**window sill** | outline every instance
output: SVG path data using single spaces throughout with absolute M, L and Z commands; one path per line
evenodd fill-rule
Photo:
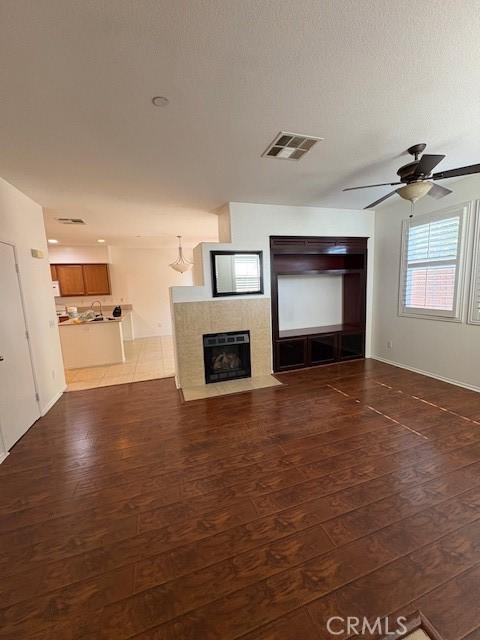
M 436 315 L 428 313 L 423 314 L 421 313 L 414 313 L 399 311 L 398 314 L 399 317 L 413 318 L 418 319 L 431 320 L 449 322 L 458 323 L 462 323 L 462 318 L 457 316 L 446 316 Z

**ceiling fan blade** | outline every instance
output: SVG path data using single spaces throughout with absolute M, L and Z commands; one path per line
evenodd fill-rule
M 414 174 L 416 177 L 421 175 L 425 176 L 429 176 L 431 172 L 446 156 L 444 155 L 440 155 L 424 154 L 420 159 L 415 169 Z
M 432 179 L 436 180 L 446 178 L 455 177 L 473 174 L 480 173 L 480 164 L 471 165 L 454 169 L 438 172 L 432 175 Z
M 436 199 L 439 199 L 448 195 L 453 191 L 449 189 L 437 184 L 432 184 L 432 186 L 427 195 L 428 195 Z
M 384 183 L 369 185 L 360 186 L 354 187 L 345 188 L 341 191 L 348 191 L 360 189 L 376 187 L 385 186 L 392 186 L 397 185 L 402 183 L 400 182 L 395 182 L 393 183 Z
M 365 207 L 364 208 L 364 209 L 368 209 L 373 208 L 377 205 L 381 203 L 393 195 L 396 194 L 396 189 L 388 194 L 377 200 Z

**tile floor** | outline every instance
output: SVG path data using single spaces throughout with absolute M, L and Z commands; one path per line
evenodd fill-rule
M 125 350 L 126 362 L 112 365 L 66 370 L 65 374 L 68 386 L 66 391 L 74 391 L 153 379 L 170 377 L 174 375 L 173 341 L 171 336 L 162 336 L 158 337 L 143 338 L 125 342 Z
M 271 375 L 263 375 L 254 377 L 222 382 L 211 384 L 207 384 L 184 388 L 182 390 L 183 395 L 185 402 L 189 401 L 241 392 L 281 385 L 281 382 Z

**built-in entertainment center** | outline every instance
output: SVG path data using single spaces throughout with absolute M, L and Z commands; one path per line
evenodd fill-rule
M 349 237 L 300 237 L 270 236 L 271 262 L 271 289 L 274 371 L 280 371 L 313 366 L 344 360 L 364 357 L 365 351 L 367 253 L 367 238 Z

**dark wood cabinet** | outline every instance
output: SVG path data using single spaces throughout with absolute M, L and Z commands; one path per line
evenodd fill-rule
M 339 346 L 339 359 L 343 360 L 348 359 L 359 358 L 364 356 L 365 340 L 365 334 L 361 331 L 354 331 L 340 334 L 339 339 L 340 339 Z
M 307 352 L 307 341 L 303 338 L 298 339 L 278 341 L 276 344 L 276 356 L 275 360 L 277 364 L 277 370 L 300 368 L 307 366 L 308 361 Z
M 272 335 L 275 371 L 280 371 L 320 365 L 339 361 L 365 357 L 366 297 L 367 257 L 367 238 L 321 237 L 276 237 L 270 237 L 271 264 Z M 296 276 L 321 277 L 326 275 L 341 276 L 341 322 L 335 325 L 325 326 L 307 326 L 296 329 L 279 329 L 279 279 L 283 276 Z
M 314 336 L 309 336 L 308 340 L 309 346 L 309 361 L 311 365 L 324 364 L 336 361 L 338 356 L 338 334 L 333 333 L 331 334 L 326 334 Z
M 108 264 L 50 264 L 52 280 L 59 281 L 60 295 L 64 297 L 87 295 L 109 295 L 111 291 Z

